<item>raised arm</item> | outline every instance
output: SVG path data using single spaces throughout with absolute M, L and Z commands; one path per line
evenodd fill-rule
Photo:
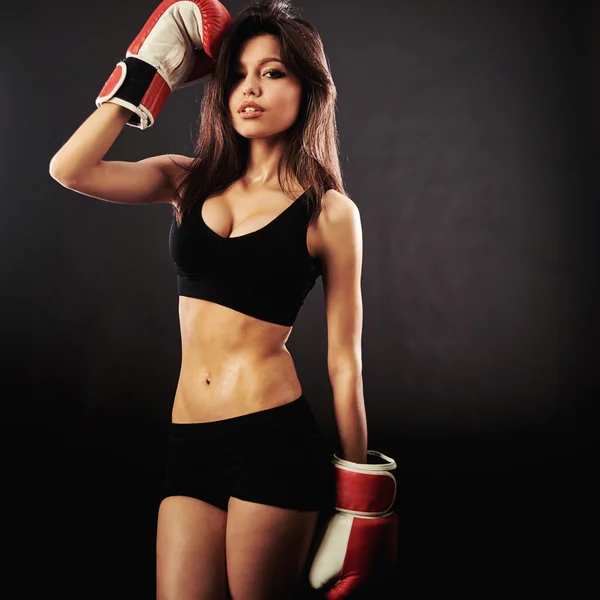
M 102 160 L 131 116 L 131 111 L 115 104 L 108 103 L 103 105 L 90 115 L 52 159 L 50 163 L 50 175 L 63 186 L 79 193 L 110 202 L 130 204 L 157 203 L 175 203 L 175 188 L 185 173 L 183 168 L 176 164 L 188 166 L 193 159 L 187 156 L 168 154 L 150 157 L 136 162 Z

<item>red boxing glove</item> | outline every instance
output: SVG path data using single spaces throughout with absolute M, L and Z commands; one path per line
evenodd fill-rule
M 372 575 L 388 573 L 396 563 L 398 544 L 398 519 L 393 510 L 396 492 L 396 479 L 390 472 L 397 467 L 394 460 L 378 452 L 369 450 L 366 458 L 376 458 L 379 464 L 364 464 L 343 460 L 334 455 L 332 462 L 336 468 L 336 504 L 335 511 L 327 523 L 322 537 L 319 541 L 309 572 L 309 582 L 312 588 L 324 592 L 324 597 L 328 600 L 347 598 L 371 580 Z
M 98 108 L 105 102 L 112 102 L 130 109 L 133 113 L 127 125 L 143 129 L 151 127 L 170 93 L 174 91 L 193 84 L 212 71 L 223 36 L 231 24 L 231 16 L 225 7 L 216 0 L 164 0 L 154 11 L 138 35 L 130 45 L 126 53 L 126 58 L 118 63 L 95 101 Z

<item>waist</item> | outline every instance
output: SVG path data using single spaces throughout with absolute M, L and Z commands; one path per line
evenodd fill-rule
M 295 366 L 291 355 L 288 349 L 284 347 L 278 351 L 267 353 L 262 349 L 243 346 L 233 351 L 226 352 L 213 350 L 209 347 L 199 350 L 195 348 L 182 351 L 180 378 L 190 381 L 197 380 L 204 385 L 209 385 L 214 394 L 218 388 L 242 389 L 251 390 L 259 381 L 268 381 L 289 380 L 290 376 L 296 378 Z
M 275 407 L 296 399 L 302 394 L 302 388 L 290 353 L 286 350 L 265 360 L 256 360 L 255 356 L 236 353 L 234 357 L 221 357 L 220 362 L 216 360 L 196 363 L 188 359 L 183 360 L 174 400 L 172 415 L 172 422 L 200 422 L 221 420 Z
M 248 432 L 261 433 L 271 433 L 287 423 L 298 426 L 308 418 L 315 421 L 312 411 L 303 394 L 297 398 L 276 406 L 243 414 L 217 420 L 196 422 L 178 422 L 174 420 L 170 425 L 171 437 L 184 442 L 187 438 L 191 442 L 203 439 L 212 439 L 217 438 L 224 434 L 248 434 Z
M 261 321 L 216 304 L 194 298 L 180 297 L 180 316 L 182 347 L 182 362 L 173 411 L 173 421 L 203 421 L 221 419 L 271 407 L 299 397 L 302 390 L 291 355 L 285 345 L 292 328 Z

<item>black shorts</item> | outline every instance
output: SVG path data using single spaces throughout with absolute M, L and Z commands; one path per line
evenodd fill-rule
M 333 509 L 335 498 L 334 468 L 331 462 L 332 455 L 306 399 L 301 395 L 298 399 L 277 407 L 219 421 L 195 423 L 170 423 L 165 476 L 160 492 L 160 500 L 170 496 L 180 495 L 194 497 L 226 510 L 230 496 L 253 502 L 303 511 Z

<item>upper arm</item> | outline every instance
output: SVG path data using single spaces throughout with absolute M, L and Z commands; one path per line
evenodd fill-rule
M 185 172 L 184 168 L 179 165 L 189 166 L 194 158 L 173 154 L 167 154 L 151 157 L 134 162 L 122 161 L 101 161 L 98 165 L 75 177 L 63 180 L 58 177 L 54 178 L 69 189 L 85 195 L 109 202 L 128 204 L 172 203 L 176 202 L 175 193 L 178 184 Z
M 328 365 L 330 376 L 345 369 L 355 369 L 362 370 L 362 358 L 361 354 L 363 315 L 361 288 L 362 256 L 363 252 L 361 220 L 358 208 L 353 201 L 333 189 L 325 193 L 322 223 L 319 224 L 320 238 L 320 256 L 323 267 L 322 273 L 327 317 L 328 355 Z

